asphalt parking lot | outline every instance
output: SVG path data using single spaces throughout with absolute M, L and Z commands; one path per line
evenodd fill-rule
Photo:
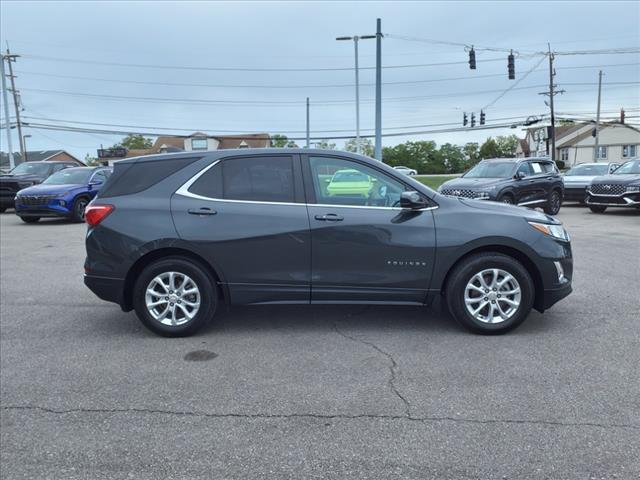
M 0 215 L 0 322 L 1 478 L 136 478 L 318 478 L 567 479 L 636 478 L 640 477 L 640 215 L 634 211 L 613 211 L 598 216 L 582 208 L 564 206 L 559 215 L 571 234 L 575 257 L 574 293 L 542 316 L 536 312 L 514 333 L 497 338 L 469 335 L 436 309 L 409 307 L 245 307 L 227 311 L 198 336 L 182 339 L 159 338 L 142 327 L 133 314 L 95 298 L 82 282 L 84 225 L 48 219 L 28 226 L 10 212 Z

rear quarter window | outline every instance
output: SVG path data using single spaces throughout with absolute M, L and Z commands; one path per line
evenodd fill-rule
M 202 157 L 190 157 L 188 158 L 162 159 L 132 163 L 120 164 L 116 164 L 113 171 L 100 193 L 100 198 L 127 195 L 144 191 L 169 176 L 200 159 Z

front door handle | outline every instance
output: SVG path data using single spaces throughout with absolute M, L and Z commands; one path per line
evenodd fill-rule
M 188 209 L 188 214 L 194 215 L 205 216 L 209 216 L 216 215 L 217 213 L 218 212 L 207 207 L 202 207 L 204 208 L 196 209 Z
M 533 180 L 529 180 L 529 183 L 534 183 L 535 181 L 535 179 L 531 179 Z
M 316 214 L 315 219 L 321 221 L 341 221 L 345 218 L 336 214 L 330 213 L 329 214 L 321 215 L 317 215 Z

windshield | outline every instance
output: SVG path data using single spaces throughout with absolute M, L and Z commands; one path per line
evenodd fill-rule
M 15 167 L 9 174 L 16 175 L 32 174 L 41 175 L 46 174 L 49 170 L 50 166 L 49 164 L 41 163 L 29 162 L 25 162 Z
M 369 182 L 369 177 L 364 174 L 360 172 L 354 171 L 344 171 L 340 172 L 336 172 L 331 181 L 334 182 Z
M 468 171 L 463 177 L 468 178 L 507 178 L 511 176 L 515 165 L 514 162 L 481 162 Z
M 609 164 L 584 164 L 582 165 L 578 165 L 573 167 L 565 173 L 565 176 L 595 176 L 606 175 L 609 170 Z
M 640 174 L 640 159 L 636 160 L 633 160 L 626 163 L 621 166 L 613 172 L 613 175 L 628 174 Z
M 92 169 L 78 168 L 67 168 L 69 169 L 62 170 L 54 174 L 45 180 L 43 184 L 63 185 L 74 184 L 84 184 L 88 183 L 89 177 L 92 173 Z

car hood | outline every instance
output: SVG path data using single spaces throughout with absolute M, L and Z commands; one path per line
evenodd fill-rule
M 589 176 L 577 175 L 575 176 L 564 176 L 563 179 L 564 183 L 567 184 L 575 183 L 582 184 L 587 184 L 591 182 L 594 178 L 597 178 L 597 176 L 587 175 Z
M 500 184 L 508 180 L 503 178 L 457 178 L 445 182 L 441 185 L 441 189 L 480 189 Z
M 475 200 L 463 198 L 457 198 L 460 202 L 467 206 L 475 209 L 502 213 L 527 219 L 528 220 L 551 224 L 560 224 L 561 222 L 550 216 L 532 209 L 497 202 L 482 200 Z
M 31 174 L 24 174 L 18 175 L 7 174 L 3 175 L 0 175 L 0 182 L 5 182 L 28 181 L 32 181 L 41 182 L 45 177 L 39 175 Z
M 86 185 L 76 184 L 66 184 L 62 185 L 46 184 L 39 184 L 20 190 L 20 195 L 48 195 L 64 193 L 75 189 L 86 188 Z
M 600 184 L 619 185 L 640 184 L 640 174 L 619 174 L 617 175 L 608 175 L 596 177 L 592 180 L 592 184 Z

